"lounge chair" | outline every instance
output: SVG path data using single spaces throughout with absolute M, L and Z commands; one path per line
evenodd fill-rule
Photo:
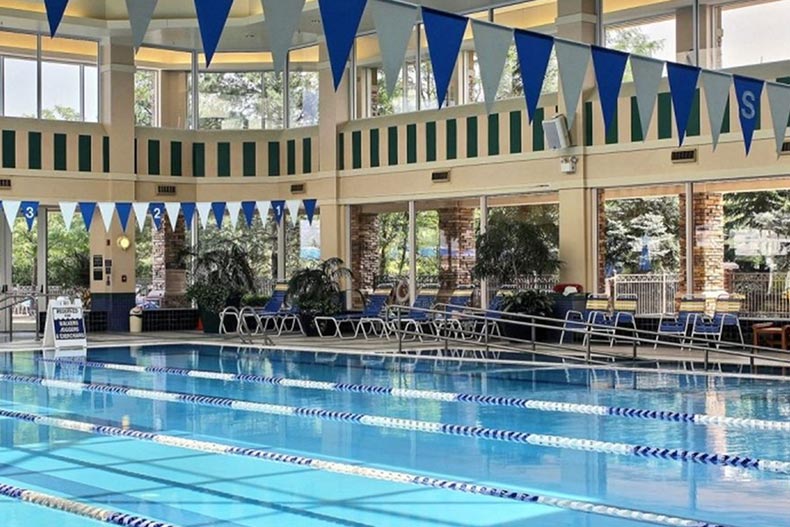
M 637 328 L 635 318 L 638 306 L 638 296 L 631 294 L 619 295 L 614 299 L 612 314 L 603 318 L 602 325 L 607 326 L 611 326 L 612 337 L 610 339 L 610 347 L 612 347 L 616 339 L 616 333 L 618 329 L 624 326 L 629 326 L 633 331 L 632 336 L 635 338 L 637 334 Z
M 391 295 L 393 287 L 391 284 L 380 284 L 374 292 L 367 297 L 363 311 L 343 313 L 335 316 L 324 316 L 315 318 L 316 326 L 321 337 L 325 336 L 321 327 L 323 323 L 334 329 L 333 336 L 343 339 L 350 339 L 357 338 L 360 332 L 367 338 L 367 331 L 366 326 L 370 327 L 373 333 L 379 335 L 386 325 L 382 321 L 381 316 Z M 350 325 L 354 335 L 350 337 L 343 335 L 342 328 L 344 324 Z
M 389 327 L 391 331 L 402 331 L 406 332 L 413 331 L 413 337 L 418 338 L 421 342 L 426 333 L 422 330 L 425 326 L 432 327 L 432 322 L 433 318 L 432 314 L 424 310 L 430 310 L 434 305 L 439 292 L 438 286 L 431 286 L 420 291 L 410 309 L 399 317 L 395 316 L 390 317 L 389 322 Z M 400 321 L 400 327 L 397 325 Z
M 566 314 L 560 338 L 560 344 L 564 344 L 564 341 L 566 332 L 572 333 L 584 332 L 584 345 L 590 336 L 591 324 L 600 325 L 605 325 L 610 312 L 609 309 L 609 297 L 605 295 L 590 294 L 587 299 L 584 311 L 568 311 Z M 611 329 L 603 329 L 604 332 L 611 333 Z
M 744 345 L 744 340 L 739 317 L 742 305 L 743 297 L 737 296 L 722 295 L 717 298 L 715 306 L 715 311 L 712 317 L 704 315 L 696 316 L 693 322 L 691 335 L 692 339 L 699 337 L 716 342 L 716 348 L 720 347 L 724 334 L 725 328 L 735 328 L 741 344 Z
M 451 332 L 464 339 L 462 320 L 457 315 L 463 313 L 464 309 L 470 306 L 472 300 L 473 290 L 471 287 L 464 287 L 455 290 L 445 304 L 439 304 L 437 308 L 444 312 L 435 316 L 433 320 L 434 327 L 438 336 L 444 332 Z
M 270 328 L 276 331 L 280 332 L 280 324 L 283 313 L 283 306 L 289 286 L 285 283 L 280 283 L 275 286 L 271 297 L 264 307 L 255 310 L 255 314 L 257 321 L 257 327 L 254 333 L 264 333 Z
M 684 295 L 680 300 L 678 312 L 676 315 L 666 315 L 662 314 L 659 320 L 658 328 L 654 348 L 656 348 L 662 336 L 667 336 L 680 339 L 681 345 L 685 344 L 690 329 L 695 324 L 697 319 L 705 315 L 706 302 L 705 298 L 693 295 Z

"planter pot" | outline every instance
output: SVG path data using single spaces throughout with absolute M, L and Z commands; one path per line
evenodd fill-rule
M 209 334 L 219 334 L 220 320 L 219 314 L 206 310 L 199 308 L 200 316 L 202 322 L 204 333 Z
M 303 328 L 307 337 L 318 337 L 319 335 L 316 325 L 315 319 L 316 315 L 311 313 L 300 313 L 299 317 Z
M 553 296 L 554 302 L 553 317 L 559 319 L 564 320 L 568 311 L 572 311 L 583 312 L 586 305 L 587 296 L 584 294 L 578 294 L 565 296 L 560 294 L 556 294 Z
M 500 323 L 500 327 L 503 337 L 511 339 L 517 339 L 520 341 L 531 341 L 533 337 L 533 327 L 518 324 L 509 324 L 508 321 L 510 320 L 523 323 L 530 323 L 529 319 L 519 316 L 510 316 L 506 314 L 503 315 Z M 536 342 L 550 342 L 553 336 L 554 330 L 539 327 L 534 329 L 534 337 Z M 546 324 L 543 322 L 537 321 L 538 324 Z

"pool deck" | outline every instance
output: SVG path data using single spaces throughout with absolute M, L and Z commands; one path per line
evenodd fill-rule
M 472 342 L 458 343 L 426 340 L 425 342 L 413 341 L 404 341 L 400 352 L 406 355 L 463 360 L 498 359 L 510 362 L 541 360 L 549 354 L 569 365 L 575 364 L 584 365 L 586 350 L 580 347 L 561 349 L 538 343 L 534 349 L 531 344 L 515 344 L 504 341 L 493 341 L 487 351 L 484 345 Z M 638 367 L 655 368 L 658 360 L 664 365 L 690 371 L 704 371 L 705 353 L 700 350 L 682 350 L 677 347 L 644 345 L 637 347 L 635 358 L 632 344 L 620 343 L 611 348 L 608 343 L 602 342 L 591 345 L 591 357 L 594 364 L 611 366 L 614 361 L 620 367 Z M 290 349 L 302 351 L 317 351 L 329 353 L 350 353 L 364 355 L 399 354 L 399 341 L 380 338 L 339 339 L 334 337 L 313 338 L 289 334 L 273 337 L 274 349 Z M 253 344 L 243 343 L 235 336 L 208 335 L 195 331 L 182 332 L 158 332 L 141 334 L 113 333 L 94 334 L 89 336 L 89 346 L 133 346 L 183 343 L 225 345 L 235 347 L 267 348 L 261 340 Z M 758 374 L 761 368 L 771 368 L 770 373 L 790 376 L 790 352 L 757 351 L 754 361 Z M 726 370 L 748 371 L 750 360 L 749 356 L 736 356 L 719 352 L 712 348 L 709 354 L 709 370 L 719 370 L 723 366 Z M 14 342 L 0 341 L 0 352 L 28 351 L 40 348 L 40 341 L 36 342 L 32 334 L 15 336 Z

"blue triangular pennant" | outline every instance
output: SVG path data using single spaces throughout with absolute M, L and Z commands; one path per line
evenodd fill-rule
M 592 56 L 599 96 L 606 131 L 608 132 L 613 118 L 616 112 L 622 81 L 629 55 L 621 51 L 592 46 Z
M 45 0 L 45 4 L 51 37 L 54 37 L 62 20 L 69 0 Z
M 211 205 L 212 212 L 213 211 L 216 223 L 218 229 L 222 228 L 226 207 L 226 202 L 213 202 Z
M 161 230 L 165 216 L 166 211 L 165 204 L 160 202 L 161 203 L 150 203 L 149 208 L 149 212 L 153 220 L 155 227 L 157 231 Z
M 209 66 L 216 50 L 231 8 L 233 0 L 194 0 L 196 11 L 207 67 Z
M 183 216 L 186 230 L 191 230 L 196 209 L 196 204 L 193 202 L 181 202 L 181 212 Z
M 539 101 L 554 41 L 552 37 L 538 33 L 522 30 L 515 30 L 515 43 L 520 66 L 521 76 L 529 121 L 531 124 Z
M 366 4 L 368 0 L 319 0 L 319 6 L 329 58 L 333 76 L 335 90 L 337 90 L 342 80 L 346 66 Z
M 275 219 L 276 224 L 280 224 L 282 220 L 284 215 L 285 205 L 285 200 L 280 200 L 278 201 L 272 201 L 271 204 Z
M 312 225 L 316 210 L 317 206 L 317 199 L 307 199 L 303 201 L 305 211 L 309 224 Z
M 26 222 L 29 231 L 31 231 L 35 220 L 37 218 L 39 206 L 39 202 L 29 201 L 23 201 L 20 206 L 20 211 Z
M 760 116 L 760 104 L 764 81 L 738 75 L 733 76 L 739 111 L 739 116 L 745 147 L 746 154 L 749 154 L 754 131 L 758 120 Z
M 123 232 L 125 232 L 127 228 L 129 220 L 131 216 L 132 207 L 132 203 L 124 202 L 118 202 L 115 206 L 118 217 Z
M 252 227 L 254 219 L 256 208 L 256 202 L 252 201 L 245 201 L 241 203 L 241 204 L 245 219 L 248 227 Z
M 683 144 L 699 77 L 701 68 L 670 62 L 666 63 L 673 107 L 676 123 L 678 133 L 679 145 Z
M 422 7 L 422 15 L 437 93 L 438 107 L 442 109 L 460 51 L 461 46 L 468 22 L 466 17 L 429 8 Z
M 96 207 L 96 202 L 79 202 L 78 204 L 79 208 L 86 230 L 90 231 Z

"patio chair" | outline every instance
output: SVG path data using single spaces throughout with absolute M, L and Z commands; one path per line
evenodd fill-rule
M 380 284 L 372 294 L 368 296 L 363 310 L 359 312 L 348 312 L 333 316 L 315 317 L 315 323 L 320 337 L 326 336 L 321 328 L 322 322 L 334 328 L 333 336 L 343 339 L 350 339 L 357 338 L 360 332 L 367 338 L 366 323 L 374 334 L 380 335 L 385 326 L 381 318 L 382 313 L 392 293 L 393 284 Z M 354 335 L 348 338 L 342 334 L 342 327 L 345 323 L 350 325 Z
M 720 295 L 716 300 L 715 311 L 712 317 L 704 315 L 697 316 L 692 325 L 692 331 L 691 335 L 692 339 L 697 337 L 716 342 L 716 347 L 720 348 L 724 334 L 726 328 L 735 328 L 741 344 L 744 345 L 744 340 L 739 317 L 742 306 L 743 296 Z
M 589 324 L 605 325 L 610 313 L 609 306 L 609 297 L 605 295 L 591 294 L 587 298 L 584 311 L 580 311 L 570 310 L 566 313 L 560 338 L 560 345 L 564 344 L 566 331 L 572 334 L 584 331 L 584 344 L 586 344 L 590 331 Z M 610 329 L 604 329 L 605 332 L 609 333 Z
M 434 305 L 439 292 L 439 286 L 431 286 L 420 291 L 410 309 L 398 319 L 398 317 L 390 317 L 389 324 L 392 331 L 400 330 L 406 332 L 412 330 L 414 333 L 413 337 L 418 338 L 421 342 L 425 334 L 423 330 L 425 326 L 432 327 L 431 323 L 433 318 L 432 315 L 424 310 L 430 310 Z M 397 326 L 400 321 L 400 327 Z
M 273 330 L 278 331 L 283 310 L 283 305 L 287 294 L 288 286 L 286 283 L 278 283 L 274 289 L 272 295 L 266 305 L 259 309 L 256 309 L 255 312 L 257 323 L 256 333 L 262 333 L 268 330 L 270 323 Z
M 473 288 L 469 287 L 462 287 L 455 290 L 449 298 L 447 303 L 437 306 L 443 313 L 436 315 L 433 320 L 434 327 L 437 335 L 441 334 L 442 331 L 454 332 L 456 336 L 460 335 L 463 339 L 463 329 L 460 318 L 456 316 L 471 304 L 473 293 Z
M 662 314 L 659 320 L 658 328 L 654 348 L 655 350 L 662 336 L 667 336 L 681 339 L 681 345 L 685 344 L 690 329 L 695 323 L 698 318 L 705 315 L 706 302 L 704 297 L 692 295 L 685 295 L 681 297 L 677 315 L 672 315 Z
M 635 318 L 638 306 L 638 299 L 637 295 L 629 294 L 625 295 L 619 295 L 614 299 L 613 306 L 613 313 L 609 316 L 605 316 L 603 320 L 603 325 L 610 325 L 612 328 L 612 337 L 610 340 L 610 347 L 613 347 L 616 339 L 616 333 L 617 329 L 628 325 L 633 331 L 632 336 L 636 336 L 637 328 Z
M 482 342 L 487 337 L 502 337 L 499 321 L 501 321 L 504 300 L 506 293 L 512 289 L 508 287 L 497 290 L 496 294 L 492 297 L 484 314 L 485 319 L 482 324 L 482 328 L 478 337 L 478 342 Z M 480 319 L 471 319 L 465 320 L 463 326 L 471 326 L 470 331 L 476 329 Z M 479 316 L 481 313 L 473 313 Z

